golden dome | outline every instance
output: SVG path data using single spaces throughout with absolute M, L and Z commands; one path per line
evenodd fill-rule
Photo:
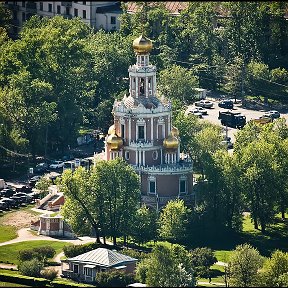
M 152 49 L 153 46 L 151 40 L 147 38 L 142 35 L 140 37 L 136 38 L 133 42 L 133 47 L 134 51 L 138 54 L 145 54 L 149 53 Z
M 179 142 L 177 138 L 171 134 L 168 137 L 163 140 L 163 144 L 164 148 L 169 149 L 177 149 L 179 144 Z
M 110 126 L 108 130 L 108 135 L 115 134 L 115 125 L 114 124 Z
M 178 128 L 177 128 L 173 126 L 171 131 L 171 135 L 177 137 L 179 136 L 179 132 Z
M 112 134 L 108 136 L 107 141 L 106 139 L 107 144 L 109 144 L 111 150 L 119 150 L 123 145 L 123 141 L 121 137 L 118 137 L 116 134 Z

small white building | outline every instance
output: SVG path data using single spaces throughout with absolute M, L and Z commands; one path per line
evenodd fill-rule
M 196 98 L 200 100 L 202 99 L 206 99 L 207 91 L 207 89 L 199 88 L 195 88 L 193 89 L 197 92 L 196 97 Z

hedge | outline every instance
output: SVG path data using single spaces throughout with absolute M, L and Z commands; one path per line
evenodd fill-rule
M 74 282 L 76 283 L 71 282 L 69 283 L 68 281 L 62 280 L 58 280 L 58 279 L 53 281 L 49 284 L 53 287 L 57 287 L 61 288 L 61 287 L 65 288 L 66 287 L 70 288 L 71 286 L 71 288 L 78 287 L 97 287 L 95 286 L 87 284 L 79 283 Z
M 42 278 L 36 278 L 22 275 L 18 274 L 15 275 L 6 273 L 1 271 L 0 274 L 0 281 L 14 283 L 22 284 L 30 286 L 43 287 L 47 286 L 50 282 L 49 280 Z

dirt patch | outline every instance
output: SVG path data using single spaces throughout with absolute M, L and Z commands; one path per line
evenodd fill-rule
M 9 213 L 0 218 L 0 220 L 1 224 L 6 225 L 10 225 L 15 227 L 18 229 L 28 227 L 30 227 L 31 220 L 36 221 L 34 220 L 38 220 L 39 216 L 37 216 L 34 214 L 30 213 L 26 211 L 14 211 L 16 212 Z

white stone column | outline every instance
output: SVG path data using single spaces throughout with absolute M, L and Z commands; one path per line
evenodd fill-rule
M 136 157 L 136 165 L 138 165 L 138 150 L 135 151 Z
M 155 75 L 153 77 L 153 96 L 157 95 L 156 94 L 156 72 Z
M 161 162 L 159 163 L 163 164 L 163 150 L 162 149 L 160 150 Z
M 148 77 L 146 77 L 145 82 L 145 93 L 146 99 L 149 95 L 149 91 L 148 82 Z
M 129 125 L 128 138 L 129 136 L 128 142 L 130 146 L 131 138 L 131 117 L 129 117 Z
M 138 87 L 138 82 L 139 78 L 137 77 L 135 77 L 135 96 L 137 99 L 139 94 Z
M 171 131 L 171 113 L 168 117 L 168 133 L 172 132 Z
M 143 166 L 145 166 L 145 149 L 143 152 Z
M 151 141 L 153 144 L 153 136 L 154 130 L 153 132 L 154 126 L 154 119 L 152 116 L 150 120 L 151 122 Z

